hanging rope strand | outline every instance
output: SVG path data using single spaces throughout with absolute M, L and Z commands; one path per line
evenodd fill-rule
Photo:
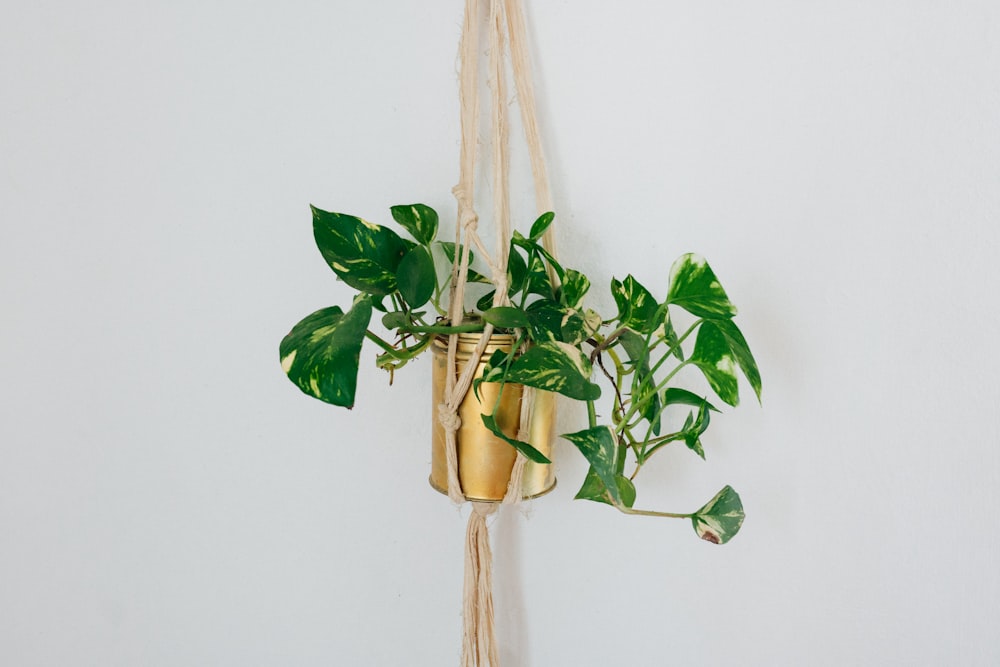
M 490 61 L 488 67 L 492 107 L 491 139 L 492 151 L 493 222 L 496 235 L 495 255 L 487 251 L 477 232 L 478 222 L 474 194 L 479 108 L 479 0 L 466 0 L 460 55 L 460 87 L 461 131 L 460 180 L 453 190 L 459 208 L 448 315 L 453 326 L 463 322 L 465 294 L 472 248 L 476 248 L 489 268 L 495 289 L 493 305 L 509 305 L 507 269 L 511 233 L 509 189 L 509 121 L 507 117 L 505 41 L 510 44 L 512 68 L 530 155 L 539 214 L 551 210 L 551 198 L 538 129 L 526 47 L 526 29 L 520 0 L 489 0 Z M 497 509 L 497 503 L 474 502 L 466 533 L 462 660 L 463 667 L 499 667 L 492 595 L 492 561 L 487 520 Z M 467 393 L 494 328 L 488 324 L 460 374 L 456 373 L 458 335 L 449 336 L 445 400 L 438 406 L 441 423 L 445 431 L 449 497 L 458 504 L 464 500 L 458 471 L 457 434 L 462 422 L 457 411 Z M 518 452 L 503 502 L 508 504 L 520 501 L 525 457 Z M 529 441 L 534 389 L 523 388 L 518 439 Z M 547 250 L 555 256 L 551 227 L 542 240 Z

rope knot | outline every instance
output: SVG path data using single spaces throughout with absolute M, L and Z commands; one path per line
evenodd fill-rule
M 462 421 L 455 408 L 446 403 L 440 403 L 438 406 L 438 415 L 439 421 L 444 429 L 448 432 L 455 433 L 462 426 Z
M 504 272 L 498 272 L 493 281 L 496 289 L 496 294 L 499 295 L 497 301 L 497 305 L 509 305 L 510 302 L 508 292 L 509 284 L 505 270 Z
M 464 208 L 460 216 L 460 224 L 463 229 L 474 232 L 478 229 L 478 215 L 471 208 Z

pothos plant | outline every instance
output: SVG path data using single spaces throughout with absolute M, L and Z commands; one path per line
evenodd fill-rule
M 515 338 L 511 351 L 494 351 L 474 389 L 484 382 L 513 383 L 558 393 L 587 404 L 588 428 L 561 436 L 575 445 L 591 466 L 576 498 L 609 504 L 624 513 L 689 519 L 699 537 L 714 543 L 726 543 L 737 533 L 745 517 L 739 495 L 728 485 L 695 513 L 672 513 L 635 509 L 635 478 L 654 455 L 673 443 L 681 443 L 704 460 L 703 436 L 717 407 L 706 397 L 678 385 L 679 373 L 689 367 L 699 370 L 718 399 L 731 406 L 739 405 L 738 368 L 760 400 L 761 380 L 757 365 L 742 333 L 733 320 L 736 310 L 706 260 L 692 253 L 681 256 L 671 267 L 665 297 L 659 299 L 631 275 L 611 281 L 610 290 L 618 312 L 608 319 L 584 304 L 592 283 L 582 272 L 561 265 L 539 242 L 555 216 L 549 212 L 536 219 L 527 236 L 514 232 L 510 247 L 507 279 L 510 305 L 494 307 L 494 292 L 487 291 L 460 324 L 452 326 L 446 317 L 451 265 L 462 248 L 437 238 L 439 215 L 428 206 L 416 204 L 391 207 L 392 216 L 411 238 L 356 217 L 312 208 L 314 236 L 321 254 L 338 277 L 358 292 L 348 312 L 334 306 L 316 311 L 299 322 L 280 343 L 280 360 L 285 373 L 302 391 L 322 401 L 349 408 L 354 405 L 361 348 L 366 338 L 379 349 L 376 363 L 391 374 L 425 351 L 437 336 L 482 331 L 486 322 Z M 497 406 L 483 406 L 483 425 L 534 462 L 550 463 L 534 446 L 502 433 L 495 420 Z M 610 386 L 610 413 L 600 420 L 597 404 L 603 393 L 595 378 Z M 492 285 L 486 277 L 470 267 L 467 281 Z M 370 329 L 376 311 L 391 337 Z M 683 317 L 686 327 L 674 327 Z

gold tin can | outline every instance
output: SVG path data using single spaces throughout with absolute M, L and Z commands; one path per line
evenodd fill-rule
M 479 399 L 471 388 L 459 407 L 460 427 L 456 434 L 459 477 L 465 498 L 477 501 L 501 501 L 505 495 L 517 453 L 513 447 L 493 434 L 482 422 L 481 415 L 492 410 L 500 393 L 499 383 L 483 383 L 479 389 Z M 432 464 L 430 483 L 438 492 L 447 493 L 448 481 L 445 432 L 438 415 L 438 406 L 444 399 L 446 389 L 448 342 L 447 337 L 439 337 L 433 343 L 432 404 Z M 528 426 L 528 442 L 551 460 L 554 440 L 555 418 L 555 395 L 550 392 L 535 390 L 531 422 Z M 504 386 L 496 419 L 501 429 L 508 437 L 515 438 L 518 430 L 523 390 L 523 386 L 509 383 Z M 522 486 L 522 498 L 536 497 L 549 491 L 556 485 L 552 464 L 539 464 L 528 460 L 525 467 Z M 456 379 L 463 371 L 481 337 L 474 334 L 459 334 L 456 361 Z M 514 341 L 512 335 L 494 334 L 487 345 L 474 377 L 481 377 L 486 362 L 495 350 L 510 351 Z

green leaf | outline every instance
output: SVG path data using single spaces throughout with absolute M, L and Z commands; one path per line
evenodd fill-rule
M 529 266 L 525 290 L 528 294 L 536 294 L 547 299 L 554 299 L 554 290 L 549 276 L 546 270 L 543 260 L 536 254 L 531 256 L 531 261 Z
M 411 246 L 390 229 L 372 224 L 354 216 L 328 212 L 312 207 L 314 235 L 318 247 L 324 258 L 337 275 L 352 288 L 378 296 L 389 294 L 396 290 L 396 271 L 401 261 Z
M 703 397 L 684 389 L 671 387 L 665 390 L 662 398 L 664 406 L 679 404 L 687 405 L 700 408 L 703 404 L 711 411 L 720 412 L 716 408 Z
M 755 393 L 759 402 L 761 395 L 761 377 L 756 363 L 747 343 L 740 330 L 732 320 L 719 320 L 712 323 L 721 333 L 725 339 L 732 354 Z
M 477 300 L 476 307 L 481 313 L 493 307 L 493 302 L 496 292 L 495 289 L 489 291 Z
M 581 452 L 589 462 L 594 473 L 603 485 L 614 504 L 621 504 L 622 498 L 618 484 L 615 467 L 617 455 L 617 443 L 614 433 L 609 426 L 598 426 L 562 436 L 574 444 Z
M 511 244 L 508 257 L 508 281 L 509 285 L 508 294 L 513 295 L 519 292 L 524 288 L 527 277 L 528 271 L 526 262 L 520 251 Z
M 424 246 L 430 245 L 436 236 L 438 228 L 438 215 L 434 209 L 422 204 L 404 205 L 392 206 L 390 210 L 393 218 L 410 233 L 413 238 Z
M 537 255 L 543 258 L 551 267 L 561 281 L 564 277 L 565 271 L 559 262 L 540 244 L 536 241 L 529 238 L 525 238 L 519 231 L 514 230 L 512 237 L 513 244 L 523 248 L 531 254 Z
M 549 299 L 538 299 L 529 305 L 525 311 L 529 322 L 528 330 L 531 338 L 534 342 L 556 341 L 562 340 L 562 323 L 564 314 L 559 304 Z
M 632 329 L 641 334 L 649 334 L 660 324 L 655 320 L 659 306 L 650 292 L 629 274 L 622 283 L 612 278 L 611 289 L 612 295 L 619 309 L 618 321 L 621 325 Z
M 475 396 L 481 401 L 479 394 L 479 387 L 483 382 L 494 383 L 502 382 L 507 368 L 508 360 L 513 354 L 502 350 L 495 350 L 487 361 L 482 371 L 482 375 L 473 380 L 472 385 Z
M 518 328 L 524 328 L 529 326 L 529 321 L 525 312 L 518 308 L 509 306 L 505 307 L 501 306 L 497 306 L 485 310 L 482 314 L 483 320 L 497 327 L 509 329 Z
M 538 450 L 530 444 L 507 436 L 499 427 L 495 419 L 492 415 L 487 415 L 483 414 L 481 417 L 485 426 L 498 437 L 510 444 L 530 460 L 538 463 L 547 464 L 552 462 Z
M 635 387 L 641 384 L 648 378 L 650 385 L 655 387 L 656 383 L 650 376 L 649 351 L 645 338 L 630 329 L 626 329 L 619 336 L 619 342 L 636 370 Z M 659 395 L 655 392 L 650 391 L 640 403 L 639 408 L 642 415 L 652 426 L 653 435 L 659 435 L 661 428 L 660 416 L 663 408 Z
M 706 320 L 699 328 L 694 350 L 690 360 L 700 369 L 719 398 L 728 404 L 735 407 L 739 404 L 739 399 L 735 360 L 727 339 L 714 320 Z
M 541 215 L 533 224 L 530 230 L 529 235 L 531 240 L 536 241 L 540 240 L 548 228 L 552 223 L 554 219 L 554 212 L 546 212 Z
M 592 370 L 590 362 L 577 347 L 561 342 L 542 342 L 530 348 L 512 363 L 508 376 L 508 381 L 521 384 L 543 390 L 556 392 L 577 400 L 595 400 L 600 397 L 601 391 L 599 386 L 589 381 Z
M 385 314 L 381 319 L 382 325 L 388 329 L 396 329 L 409 326 L 412 323 L 406 313 L 398 311 L 393 311 Z
M 432 258 L 426 249 L 422 247 L 415 247 L 405 255 L 398 268 L 396 277 L 399 291 L 403 298 L 411 308 L 418 308 L 428 302 L 433 294 L 436 282 L 435 268 Z
M 561 304 L 566 308 L 576 309 L 580 307 L 583 298 L 591 286 L 589 279 L 584 274 L 572 269 L 566 269 L 559 291 L 559 299 Z
M 475 259 L 475 255 L 470 250 L 469 261 L 469 268 L 467 274 L 467 282 L 471 283 L 492 284 L 492 281 L 478 272 L 471 268 Z M 441 248 L 450 265 L 455 263 L 455 243 L 451 242 L 442 242 L 438 241 L 436 245 Z
M 705 540 L 715 544 L 725 544 L 737 534 L 744 520 L 745 516 L 740 498 L 736 491 L 727 485 L 711 500 L 691 517 L 694 529 L 698 536 Z
M 606 492 L 606 485 L 591 466 L 584 482 L 574 499 L 588 500 L 611 505 Z M 636 490 L 634 484 L 626 477 L 622 475 L 616 475 L 616 481 L 621 502 L 625 507 L 631 508 L 634 504 L 636 496 Z
M 337 306 L 316 311 L 299 322 L 281 342 L 279 349 L 281 365 L 290 380 L 304 392 L 322 401 L 349 408 L 354 406 L 360 352 L 372 311 L 371 298 L 366 295 L 357 297 L 349 313 L 345 313 Z
M 449 262 L 449 263 L 454 264 L 456 255 L 455 250 L 456 244 L 453 242 L 438 241 L 437 245 L 441 248 Z M 470 252 L 469 264 L 471 265 L 474 260 L 474 253 Z
M 660 326 L 656 333 L 661 339 L 665 341 L 671 351 L 671 354 L 680 361 L 684 361 L 684 352 L 681 346 L 679 338 L 673 326 L 669 311 L 665 304 L 662 305 L 664 315 Z
M 736 308 L 730 301 L 714 273 L 704 258 L 698 255 L 689 253 L 679 258 L 674 264 L 671 270 L 667 303 L 676 304 L 696 316 L 710 319 L 731 318 L 736 315 Z
M 706 458 L 704 450 L 699 437 L 707 430 L 710 421 L 709 417 L 708 404 L 704 402 L 699 408 L 697 419 L 691 412 L 687 417 L 681 435 L 685 442 L 686 446 L 697 454 L 704 460 Z
M 598 331 L 602 324 L 601 316 L 590 308 L 582 311 L 574 310 L 564 315 L 561 327 L 561 340 L 572 345 L 577 345 L 589 339 Z

